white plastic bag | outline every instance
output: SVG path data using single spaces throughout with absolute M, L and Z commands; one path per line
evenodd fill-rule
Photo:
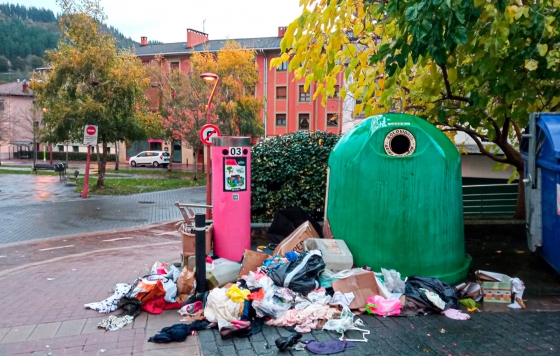
M 401 274 L 395 270 L 389 270 L 381 268 L 382 273 L 384 277 L 384 281 L 386 287 L 390 293 L 404 293 L 405 289 L 405 282 L 401 280 Z

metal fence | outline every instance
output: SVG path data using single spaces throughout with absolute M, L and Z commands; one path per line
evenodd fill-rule
M 463 199 L 464 215 L 471 217 L 500 217 L 511 216 L 515 213 L 518 191 L 518 184 L 492 184 L 488 185 L 463 185 Z

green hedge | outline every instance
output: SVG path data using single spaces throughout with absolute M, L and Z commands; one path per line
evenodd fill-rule
M 339 135 L 319 131 L 313 132 L 302 131 L 279 136 L 257 143 L 252 149 L 251 174 L 252 204 L 252 222 L 263 222 L 272 221 L 276 211 L 293 206 L 299 206 L 321 221 L 324 216 L 324 202 L 326 186 L 326 171 L 330 152 L 339 139 Z
M 86 161 L 87 157 L 87 153 L 83 152 L 68 152 L 68 161 Z M 52 153 L 53 157 L 53 161 L 66 161 L 66 152 L 54 151 Z M 115 162 L 115 154 L 107 154 L 107 162 Z M 28 156 L 29 159 L 32 159 L 33 155 L 33 150 L 28 152 L 21 152 L 22 156 Z M 43 151 L 39 151 L 37 156 L 38 160 L 43 158 L 44 153 Z M 97 158 L 96 153 L 91 153 L 91 160 L 95 162 Z M 19 158 L 18 152 L 14 152 L 14 158 Z M 50 157 L 50 153 L 47 150 L 46 155 L 47 159 Z

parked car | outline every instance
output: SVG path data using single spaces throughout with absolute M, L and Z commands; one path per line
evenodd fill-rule
M 163 151 L 143 151 L 136 155 L 137 156 L 130 157 L 129 162 L 131 166 L 135 167 L 138 165 L 146 166 L 144 165 L 151 165 L 156 168 L 160 166 L 167 167 L 170 161 L 170 153 Z

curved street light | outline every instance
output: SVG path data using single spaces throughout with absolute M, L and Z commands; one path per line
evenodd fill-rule
M 215 82 L 207 104 L 207 124 L 211 123 L 210 111 L 211 107 L 211 103 L 216 90 L 219 79 L 218 75 L 211 73 L 203 73 L 199 76 L 203 79 L 208 82 Z M 207 156 L 206 183 L 206 205 L 211 206 L 211 157 L 210 159 L 211 151 L 211 145 L 206 147 Z M 208 208 L 206 212 L 206 219 L 212 219 L 212 209 Z

